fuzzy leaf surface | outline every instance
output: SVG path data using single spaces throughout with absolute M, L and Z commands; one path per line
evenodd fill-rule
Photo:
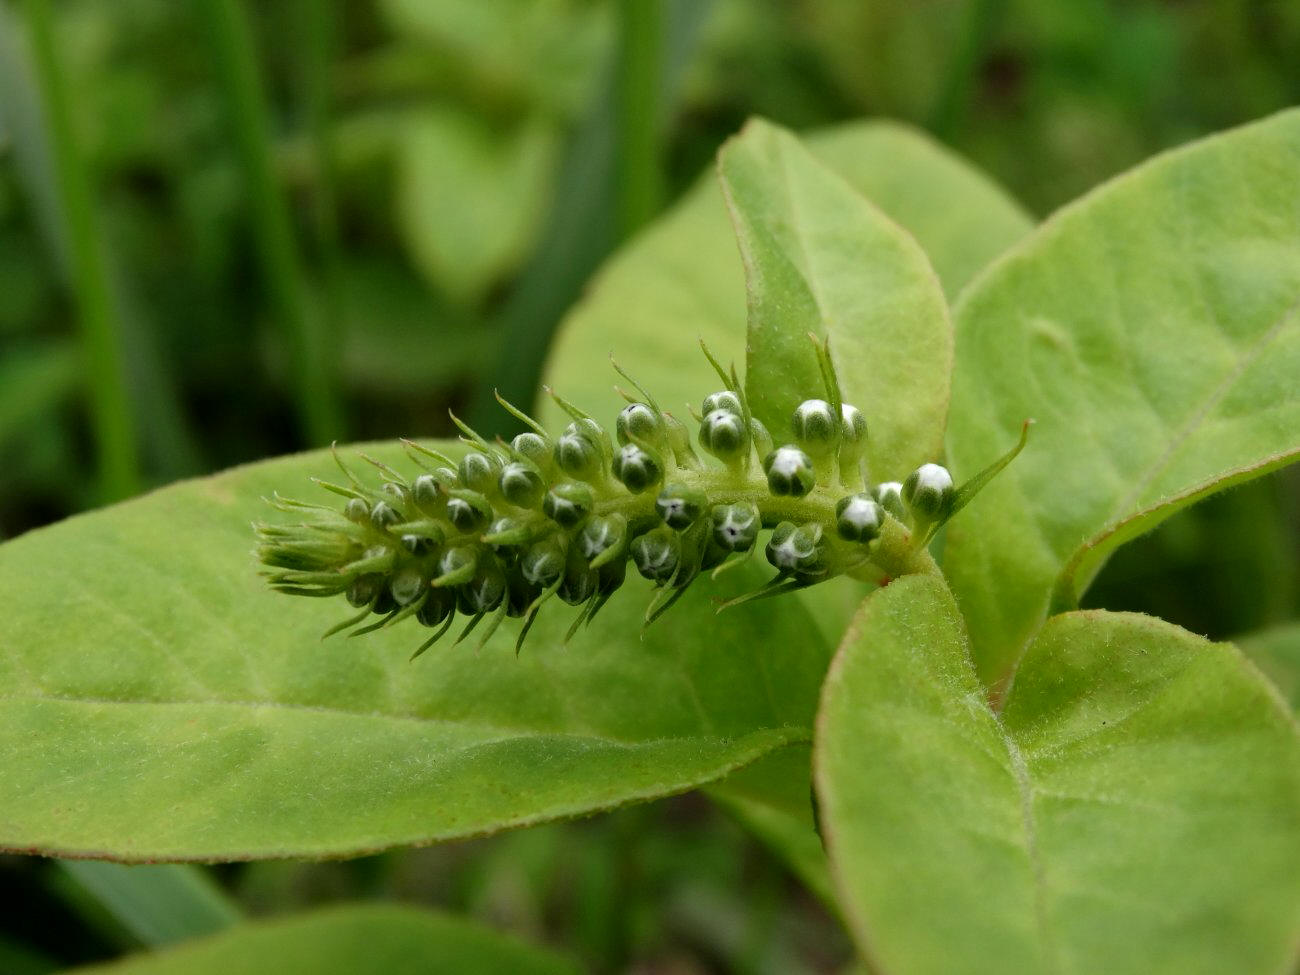
M 1152 617 L 1091 611 L 1054 616 L 1031 646 L 1001 715 L 993 713 L 971 663 L 958 605 L 940 580 L 913 576 L 898 581 L 867 600 L 833 663 L 823 693 L 813 760 L 823 825 L 844 910 L 861 950 L 889 974 L 1101 972 L 1140 975 L 1281 972 L 1293 966 L 1300 911 L 1300 736 L 1277 694 L 1230 644 L 1214 644 Z
M 1026 416 L 1037 420 L 1028 449 L 950 525 L 944 565 L 970 624 L 980 676 L 988 682 L 1006 675 L 1049 609 L 1072 607 L 1114 548 L 1206 494 L 1289 463 L 1300 453 L 1300 198 L 1300 111 L 1291 111 L 1157 157 L 1060 211 L 968 288 L 956 306 L 957 362 L 948 440 L 949 459 L 960 482 L 1007 448 Z
M 84 975 L 95 973 L 130 975 L 275 975 L 286 972 L 310 972 L 325 975 L 457 975 L 577 975 L 579 968 L 567 959 L 466 920 L 395 905 L 358 905 L 333 908 L 287 918 L 242 924 L 223 933 L 158 952 L 131 956 L 112 964 L 75 969 Z
M 748 298 L 747 389 L 753 413 L 768 426 L 777 442 L 788 442 L 790 416 L 799 402 L 811 396 L 826 397 L 809 334 L 829 338 L 845 401 L 862 408 L 870 430 L 867 464 L 874 480 L 900 480 L 920 463 L 940 457 L 952 362 L 952 333 L 942 287 L 920 244 L 845 181 L 811 156 L 792 133 L 755 118 L 719 152 L 719 172 L 745 268 Z
M 261 501 L 275 490 L 328 501 L 307 479 L 336 476 L 328 452 L 314 452 L 242 467 L 29 533 L 0 547 L 0 581 L 11 609 L 0 639 L 0 737 L 7 763 L 0 785 L 0 845 L 7 849 L 131 860 L 222 860 L 293 856 L 329 856 L 476 835 L 689 790 L 808 734 L 830 647 L 799 603 L 771 599 L 718 618 L 711 597 L 734 590 L 702 581 L 641 639 L 638 624 L 650 591 L 634 575 L 586 631 L 560 645 L 576 609 L 547 604 L 518 658 L 513 646 L 520 622 L 508 620 L 482 651 L 448 641 L 408 663 L 427 631 L 411 622 L 353 640 L 318 636 L 351 609 L 344 602 L 277 595 L 257 576 L 250 521 L 280 516 Z M 370 445 L 365 452 L 404 471 L 411 467 L 394 445 Z

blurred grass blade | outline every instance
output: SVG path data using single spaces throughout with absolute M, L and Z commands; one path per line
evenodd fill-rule
M 306 438 L 314 445 L 325 444 L 346 435 L 332 369 L 333 342 L 317 312 L 311 308 L 286 200 L 274 174 L 269 133 L 270 121 L 255 58 L 251 26 L 239 0 L 200 0 L 198 5 L 216 71 L 216 80 L 227 110 L 248 195 L 253 236 L 276 320 L 283 330 L 294 378 L 297 405 Z
M 59 339 L 17 347 L 9 346 L 0 362 L 0 447 L 18 434 L 35 418 L 52 411 L 76 389 L 80 376 L 79 359 L 74 345 L 70 340 Z
M 659 0 L 620 0 L 618 54 L 615 81 L 617 103 L 616 128 L 616 181 L 620 238 L 626 238 L 656 214 L 662 204 L 663 182 L 659 156 L 664 104 L 663 67 L 663 42 L 665 12 Z
M 45 124 L 52 145 L 53 165 L 56 176 L 57 211 L 68 246 L 91 401 L 92 424 L 97 446 L 101 495 L 110 500 L 127 497 L 139 489 L 136 435 L 125 380 L 124 353 L 120 325 L 114 309 L 88 169 L 77 148 L 71 116 L 68 88 L 59 62 L 49 0 L 26 0 L 24 6 Z
M 203 868 L 189 865 L 165 864 L 130 866 L 109 862 L 60 860 L 59 867 L 88 893 L 135 937 L 147 946 L 159 946 L 217 932 L 242 920 L 240 910 Z

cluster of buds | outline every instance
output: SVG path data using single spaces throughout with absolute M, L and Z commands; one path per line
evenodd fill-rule
M 459 615 L 467 620 L 457 643 L 487 619 L 479 639 L 484 643 L 505 617 L 523 618 L 518 648 L 542 605 L 553 597 L 580 608 L 568 635 L 592 618 L 625 580 L 629 564 L 657 588 L 644 620 L 647 625 L 669 608 L 702 573 L 723 571 L 762 550 L 777 573 L 762 587 L 725 604 L 791 591 L 846 573 L 879 579 L 898 563 L 897 553 L 882 559 L 881 536 L 890 530 L 905 550 L 916 552 L 1025 442 L 959 490 L 944 467 L 926 463 L 902 482 L 869 483 L 864 468 L 868 424 L 859 409 L 842 402 L 828 347 L 817 345 L 827 397 L 801 402 L 790 419 L 791 442 L 779 445 L 751 411 L 738 376 L 704 351 L 726 387 L 703 400 L 694 447 L 688 428 L 615 365 L 639 393 L 618 415 L 613 439 L 596 420 L 552 392 L 572 421 L 557 438 L 503 399 L 502 406 L 529 428 L 512 440 L 489 443 L 454 417 L 470 450 L 458 459 L 414 442 L 402 441 L 420 472 L 411 479 L 372 459 L 384 479 L 378 487 L 365 484 L 339 460 L 346 484 L 317 483 L 345 500 L 341 508 L 275 498 L 274 505 L 305 517 L 299 525 L 258 524 L 259 556 L 274 589 L 313 597 L 343 595 L 359 612 L 326 632 L 365 633 L 412 617 L 434 632 L 416 651 L 417 657 L 446 633 Z

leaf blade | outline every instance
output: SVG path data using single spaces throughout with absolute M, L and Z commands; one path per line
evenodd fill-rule
M 815 774 L 832 865 L 857 942 L 891 972 L 989 971 L 1256 972 L 1283 971 L 1296 950 L 1293 933 L 1300 916 L 1300 884 L 1289 867 L 1300 855 L 1300 738 L 1274 693 L 1229 645 L 1213 644 L 1148 616 L 1078 612 L 1052 619 L 1030 650 L 1001 717 L 989 708 L 968 656 L 960 615 L 952 597 L 935 579 L 901 579 L 868 601 L 827 677 L 815 746 Z
M 1300 237 L 1290 216 L 1295 173 L 1300 172 L 1300 113 L 1291 111 L 1165 154 L 1102 187 L 1061 211 L 964 291 L 955 310 L 958 364 L 947 447 L 958 475 L 978 469 L 1027 415 L 1039 421 L 1029 449 L 951 526 L 944 563 L 970 622 L 981 677 L 989 683 L 1006 677 L 1057 593 L 1057 607 L 1072 605 L 1115 546 L 1201 496 L 1292 461 L 1300 449 L 1300 399 L 1293 378 L 1300 370 Z

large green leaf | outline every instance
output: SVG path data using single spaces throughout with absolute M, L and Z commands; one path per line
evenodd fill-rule
M 790 414 L 802 399 L 825 395 L 809 333 L 829 338 L 844 397 L 864 411 L 871 431 L 867 452 L 867 464 L 875 480 L 900 480 L 913 468 L 940 455 L 952 364 L 952 336 L 944 294 L 928 259 L 915 240 L 840 177 L 814 159 L 790 132 L 754 119 L 719 152 L 719 171 L 745 268 L 748 297 L 747 389 L 751 408 L 780 441 L 788 437 Z
M 612 390 L 616 379 L 606 360 L 611 351 L 648 386 L 665 408 L 685 414 L 686 403 L 697 403 L 717 386 L 717 378 L 697 350 L 700 337 L 725 359 L 742 357 L 746 335 L 746 300 L 744 271 L 717 178 L 710 171 L 674 207 L 619 251 L 599 273 L 586 297 L 563 322 L 548 364 L 548 383 L 595 415 L 612 417 L 622 402 Z M 859 122 L 813 132 L 804 138 L 813 155 L 918 238 L 949 294 L 955 294 L 976 271 L 1028 232 L 1033 223 L 1004 192 L 956 156 L 913 129 L 889 122 Z M 542 413 L 556 422 L 563 414 L 546 407 Z
M 466 920 L 395 905 L 357 905 L 329 909 L 294 917 L 240 925 L 224 933 L 155 953 L 132 956 L 113 964 L 76 970 L 83 973 L 110 972 L 121 975 L 252 975 L 309 972 L 321 975 L 459 975 L 575 975 L 580 969 L 571 961 Z
M 1007 673 L 1050 607 L 1071 607 L 1113 548 L 1205 494 L 1283 465 L 1300 452 L 1300 234 L 1295 188 L 1300 178 L 1300 111 L 1291 111 L 1157 158 L 1061 211 L 966 290 L 955 310 L 958 361 L 949 429 L 949 456 L 959 477 L 974 472 L 1009 443 L 1025 417 L 1038 419 L 1029 447 L 950 527 L 945 564 L 970 624 L 980 673 L 987 682 Z
M 423 636 L 412 622 L 354 640 L 317 636 L 349 609 L 331 600 L 295 599 L 269 592 L 256 574 L 249 521 L 271 515 L 261 497 L 309 488 L 308 476 L 331 476 L 329 453 L 315 452 L 236 469 L 34 532 L 0 546 L 0 581 L 8 609 L 0 644 L 0 735 L 7 761 L 0 782 L 0 847 L 131 860 L 335 855 L 478 834 L 683 791 L 718 777 L 792 740 L 806 740 L 829 647 L 798 602 L 769 601 L 716 618 L 711 597 L 727 586 L 699 585 L 641 639 L 638 624 L 649 590 L 632 578 L 586 631 L 560 646 L 574 610 L 546 606 L 518 659 L 512 650 L 517 624 L 508 623 L 482 651 L 441 645 L 411 664 L 407 659 Z M 375 445 L 367 452 L 402 469 L 408 466 L 394 445 Z
M 861 947 L 886 973 L 1018 973 L 1105 972 L 1111 974 L 1281 973 L 1294 961 L 1300 915 L 1300 736 L 1276 694 L 1231 645 L 1214 644 L 1154 618 L 1094 611 L 1065 614 L 1050 620 L 1028 651 L 1001 716 L 991 711 L 971 663 L 958 605 L 939 579 L 915 576 L 897 581 L 866 601 L 826 680 L 813 759 L 823 826 L 844 909 Z

